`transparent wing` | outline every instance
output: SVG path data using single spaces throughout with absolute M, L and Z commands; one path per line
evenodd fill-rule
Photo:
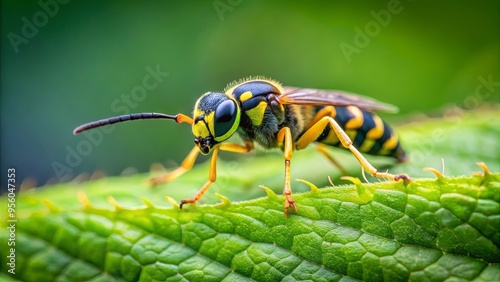
M 398 108 L 395 106 L 381 102 L 371 98 L 364 96 L 337 90 L 322 90 L 305 88 L 287 87 L 283 87 L 285 93 L 279 96 L 280 102 L 284 104 L 313 105 L 322 105 L 345 106 L 356 106 L 362 109 L 369 111 L 397 112 Z

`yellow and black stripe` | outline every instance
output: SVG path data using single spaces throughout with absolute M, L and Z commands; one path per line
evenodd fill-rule
M 276 147 L 276 134 L 282 127 L 289 127 L 294 141 L 298 140 L 308 129 L 325 116 L 330 116 L 335 120 L 351 139 L 354 146 L 363 153 L 393 157 L 400 161 L 405 161 L 406 157 L 398 139 L 393 130 L 379 116 L 374 113 L 360 108 L 355 105 L 345 106 L 321 106 L 280 104 L 279 97 L 283 90 L 278 83 L 271 83 L 267 80 L 255 79 L 232 85 L 227 89 L 225 94 L 232 97 L 239 102 L 242 113 L 239 132 L 245 140 L 255 140 L 266 148 Z M 336 133 L 330 127 L 326 127 L 316 141 L 321 143 L 337 147 L 343 148 Z
M 309 110 L 314 112 L 314 117 L 308 122 L 311 126 L 326 114 L 335 119 L 349 136 L 353 142 L 354 147 L 364 153 L 374 155 L 378 155 L 394 157 L 399 161 L 406 161 L 406 156 L 395 133 L 392 128 L 377 115 L 354 106 L 341 107 L 339 106 L 304 106 L 309 108 Z M 325 127 L 322 133 L 315 141 L 337 147 L 344 148 L 334 131 L 329 127 Z M 303 129 L 303 133 L 311 127 L 309 126 Z

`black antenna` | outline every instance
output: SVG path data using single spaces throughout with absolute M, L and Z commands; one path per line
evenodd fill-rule
M 99 120 L 88 123 L 81 125 L 74 129 L 73 134 L 75 135 L 84 131 L 95 128 L 116 123 L 134 120 L 145 119 L 172 119 L 177 121 L 178 115 L 173 116 L 160 113 L 133 113 L 135 114 L 130 114 L 113 117 Z

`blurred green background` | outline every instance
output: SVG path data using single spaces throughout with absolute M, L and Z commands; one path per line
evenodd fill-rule
M 104 169 L 109 175 L 116 175 L 129 166 L 145 172 L 152 162 L 181 162 L 194 143 L 189 126 L 167 121 L 142 121 L 117 125 L 112 133 L 94 133 L 95 143 L 85 135 L 72 136 L 72 131 L 77 125 L 98 119 L 130 112 L 190 113 L 197 98 L 206 91 L 222 90 L 228 82 L 250 75 L 264 75 L 280 81 L 286 85 L 330 89 L 341 89 L 370 96 L 400 107 L 399 116 L 383 115 L 390 120 L 413 114 L 434 112 L 448 104 L 472 109 L 480 102 L 499 102 L 500 1 L 309 1 L 253 1 L 247 0 L 138 2 L 134 1 L 91 2 L 87 1 L 1 1 L 1 150 L 2 184 L 8 167 L 16 167 L 18 181 L 33 176 L 40 186 L 50 179 L 68 179 L 81 173 Z M 157 68 L 163 73 L 157 82 L 150 80 L 146 86 L 143 81 L 151 71 Z

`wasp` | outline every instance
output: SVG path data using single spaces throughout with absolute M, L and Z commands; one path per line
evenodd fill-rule
M 183 114 L 171 115 L 160 113 L 137 113 L 108 118 L 81 125 L 74 130 L 74 134 L 90 129 L 121 122 L 143 119 L 168 119 L 192 125 L 195 146 L 178 168 L 164 175 L 150 180 L 153 185 L 171 181 L 192 168 L 199 153 L 206 155 L 212 152 L 208 180 L 193 197 L 181 201 L 180 208 L 185 204 L 197 202 L 216 180 L 216 164 L 219 151 L 226 151 L 238 153 L 248 153 L 254 150 L 254 142 L 267 149 L 280 148 L 284 156 L 285 173 L 283 194 L 285 198 L 284 205 L 285 217 L 291 207 L 297 213 L 297 207 L 292 195 L 290 180 L 290 168 L 293 151 L 303 149 L 313 142 L 318 143 L 317 150 L 333 162 L 334 160 L 326 148 L 327 145 L 348 149 L 359 162 L 363 169 L 375 177 L 391 179 L 397 181 L 401 179 L 409 181 L 409 176 L 405 174 L 394 175 L 386 172 L 380 172 L 368 162 L 362 153 L 392 157 L 400 162 L 406 161 L 407 157 L 395 133 L 375 112 L 380 111 L 396 111 L 396 107 L 363 96 L 336 90 L 323 90 L 282 86 L 278 81 L 258 77 L 245 79 L 229 84 L 223 92 L 207 92 L 198 99 L 195 105 L 192 117 Z M 231 143 L 226 140 L 236 133 L 241 137 L 243 144 Z

